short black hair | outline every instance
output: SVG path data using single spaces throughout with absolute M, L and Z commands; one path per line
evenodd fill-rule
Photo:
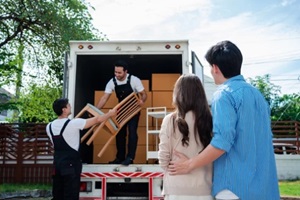
M 128 70 L 128 66 L 127 62 L 126 62 L 123 60 L 117 60 L 114 64 L 114 66 L 123 67 L 124 71 Z
M 69 102 L 70 101 L 66 98 L 61 98 L 57 99 L 54 101 L 52 106 L 54 111 L 57 115 L 58 116 L 60 116 L 62 113 L 63 112 L 62 109 L 67 107 L 67 105 Z
M 241 73 L 241 69 L 243 58 L 242 54 L 238 47 L 233 43 L 229 41 L 222 41 L 211 47 L 207 52 L 205 56 L 206 59 L 210 65 L 216 64 L 222 73 L 225 78 L 230 78 L 234 76 L 242 74 Z

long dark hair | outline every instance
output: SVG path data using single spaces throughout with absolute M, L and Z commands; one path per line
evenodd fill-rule
M 191 74 L 189 75 L 181 75 L 176 82 L 173 93 L 173 103 L 176 109 L 173 118 L 174 130 L 176 125 L 183 136 L 182 141 L 182 145 L 184 146 L 189 144 L 189 131 L 187 122 L 185 120 L 185 116 L 188 111 L 192 111 L 195 116 L 195 125 L 194 127 L 196 139 L 196 134 L 198 134 L 201 142 L 205 148 L 210 142 L 212 137 L 212 116 L 208 104 L 204 89 L 199 78 L 195 75 Z

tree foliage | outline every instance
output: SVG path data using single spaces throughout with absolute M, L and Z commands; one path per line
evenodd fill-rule
M 91 22 L 92 18 L 88 11 L 89 6 L 82 1 L 78 0 L 49 0 L 45 1 L 37 0 L 1 0 L 0 7 L 0 48 L 5 46 L 9 49 L 11 53 L 17 54 L 17 51 L 20 44 L 24 45 L 25 49 L 24 56 L 28 65 L 36 67 L 45 67 L 45 65 L 49 67 L 49 73 L 62 81 L 62 56 L 64 51 L 68 50 L 68 42 L 71 40 L 84 40 L 101 39 L 99 31 L 93 27 Z
M 274 110 L 276 110 L 277 111 L 273 113 L 272 120 L 277 121 L 281 120 L 294 121 L 300 121 L 300 93 L 296 94 L 295 93 L 293 94 L 286 94 L 276 99 L 274 103 Z
M 55 99 L 60 98 L 62 93 L 62 88 L 60 87 L 51 86 L 51 84 L 47 83 L 43 85 L 39 85 L 35 83 L 33 83 L 26 92 L 22 93 L 20 97 L 16 101 L 17 104 L 20 111 L 19 116 L 15 119 L 10 119 L 10 121 L 14 121 L 18 120 L 20 122 L 24 123 L 33 122 L 46 123 L 57 118 L 56 114 L 53 112 L 52 105 Z
M 5 85 L 7 86 L 10 85 L 15 82 L 16 82 L 16 73 L 19 73 L 15 60 L 13 58 L 13 54 L 9 53 L 8 52 L 3 50 L 5 48 L 1 48 L 3 49 L 0 49 L 0 112 L 2 111 L 9 110 L 13 110 L 17 109 L 17 104 L 14 102 L 9 102 L 12 96 L 1 87 Z
M 56 97 L 60 97 L 56 88 L 61 88 L 63 77 L 64 52 L 69 50 L 69 40 L 107 40 L 92 24 L 92 18 L 89 12 L 89 8 L 94 9 L 83 0 L 0 0 L 0 87 L 4 86 L 11 86 L 15 87 L 17 96 L 20 90 L 20 99 L 14 99 L 9 102 L 0 102 L 0 109 L 13 109 L 17 106 L 19 110 L 20 121 L 25 122 L 45 122 L 52 118 L 52 107 L 48 105 Z M 55 83 L 56 87 L 48 83 Z M 39 103 L 45 103 L 46 107 L 42 105 Z M 0 94 L 4 97 L 5 94 Z M 42 109 L 46 109 L 47 107 L 48 111 Z
M 270 76 L 268 73 L 267 75 L 254 77 L 256 78 L 255 79 L 249 78 L 250 84 L 251 84 L 255 87 L 262 93 L 266 100 L 272 108 L 273 101 L 279 97 L 281 88 L 278 86 L 270 82 Z
M 292 120 L 300 121 L 300 93 L 296 94 L 289 94 L 279 95 L 281 94 L 281 90 L 280 86 L 278 86 L 270 82 L 270 75 L 266 74 L 268 75 L 262 76 L 258 76 L 253 79 L 249 78 L 249 82 L 261 92 L 270 106 L 271 113 L 271 117 L 273 121 L 281 120 L 288 121 Z

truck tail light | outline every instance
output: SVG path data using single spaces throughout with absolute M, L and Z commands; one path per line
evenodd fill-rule
M 92 182 L 90 181 L 83 181 L 85 182 L 80 182 L 80 192 L 92 192 Z

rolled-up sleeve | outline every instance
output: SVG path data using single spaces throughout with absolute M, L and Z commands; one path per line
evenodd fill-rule
M 212 108 L 213 120 L 213 138 L 210 144 L 216 148 L 221 149 L 227 152 L 230 151 L 236 137 L 237 131 L 236 132 L 236 127 L 237 115 L 235 109 L 236 105 L 234 105 L 235 103 L 231 97 L 223 91 L 223 95 L 219 96 L 217 96 L 218 100 L 218 101 L 213 102 Z

